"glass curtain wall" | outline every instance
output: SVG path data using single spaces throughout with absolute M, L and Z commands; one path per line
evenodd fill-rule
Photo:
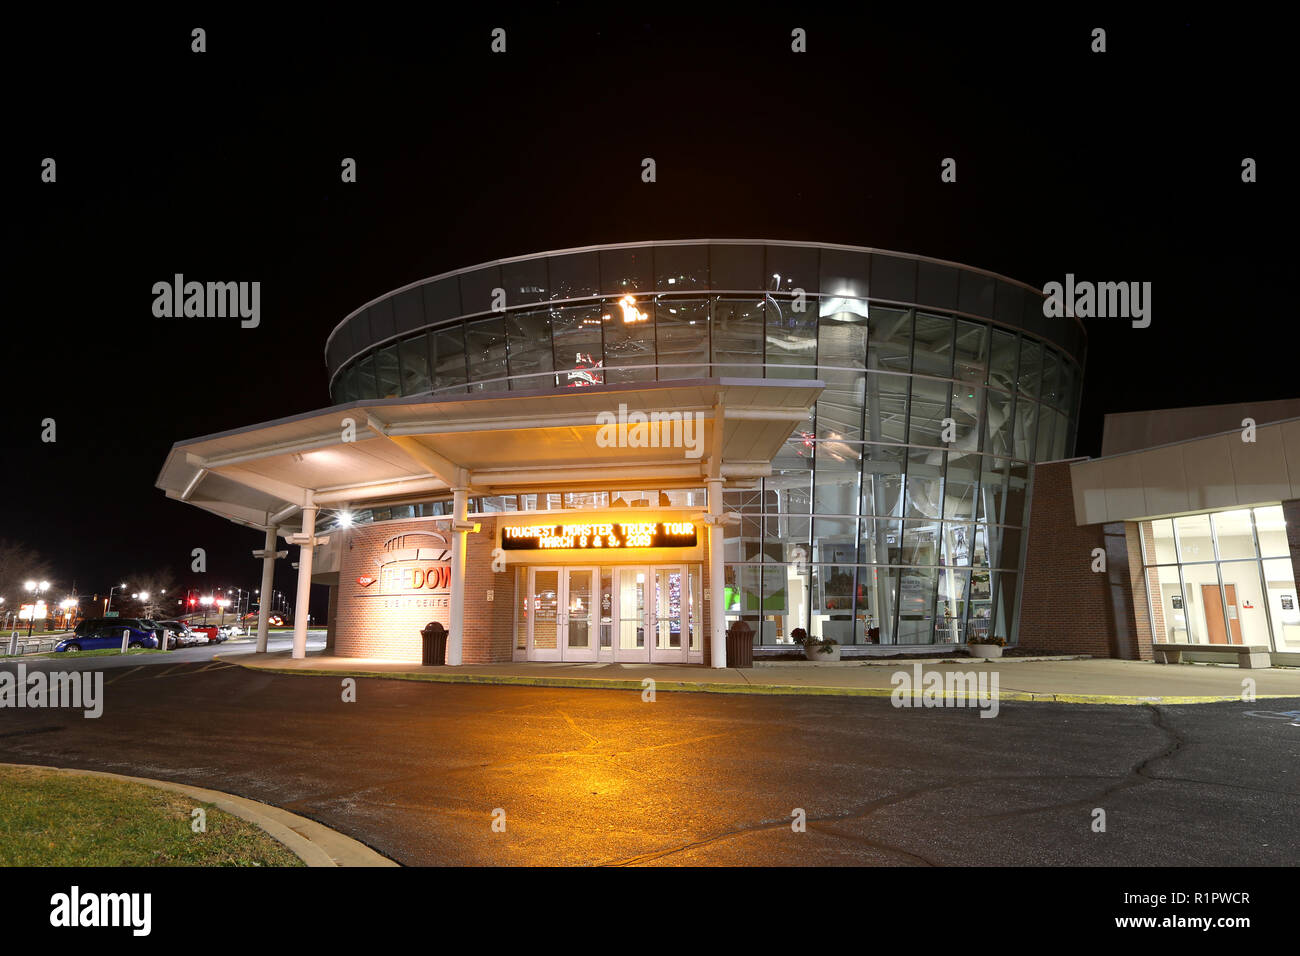
M 1273 652 L 1300 651 L 1300 612 L 1281 505 L 1240 509 L 1139 522 L 1151 628 L 1155 641 L 1202 644 L 1252 644 L 1268 646 Z
M 826 391 L 773 460 L 771 474 L 747 489 L 725 491 L 725 507 L 743 518 L 727 530 L 725 600 L 728 617 L 750 622 L 761 645 L 789 644 L 796 627 L 847 644 L 943 644 L 990 632 L 1013 640 L 1032 462 L 1061 459 L 1071 451 L 1080 380 L 1076 361 L 1032 334 L 955 313 L 957 270 L 953 272 L 953 312 L 874 300 L 869 293 L 893 275 L 854 264 L 868 259 L 811 247 L 617 248 L 553 257 L 548 268 L 512 282 L 531 299 L 496 315 L 470 311 L 462 301 L 481 292 L 466 279 L 445 306 L 426 288 L 427 327 L 402 333 L 346 364 L 333 381 L 336 401 L 394 395 L 442 395 L 719 377 L 822 380 Z M 1281 602 L 1284 590 L 1259 562 L 1286 554 L 1222 558 L 1253 562 L 1254 579 L 1232 567 L 1225 583 L 1219 560 L 1171 578 L 1199 609 L 1203 585 L 1212 585 L 1240 608 Z M 492 510 L 614 506 L 629 493 L 557 494 L 491 504 Z M 1207 516 L 1205 525 L 1180 529 L 1190 547 L 1210 548 L 1216 532 Z M 1170 565 L 1151 562 L 1147 579 L 1161 595 L 1170 585 Z M 888 297 L 939 300 L 941 291 L 923 291 L 913 263 L 911 289 Z

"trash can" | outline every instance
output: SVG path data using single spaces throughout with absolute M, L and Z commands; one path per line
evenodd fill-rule
M 426 666 L 439 666 L 445 663 L 448 633 L 445 627 L 439 622 L 434 621 L 427 624 L 421 631 L 423 643 L 422 664 Z
M 728 667 L 737 668 L 751 668 L 753 664 L 753 629 L 746 621 L 734 621 L 726 632 L 726 661 Z

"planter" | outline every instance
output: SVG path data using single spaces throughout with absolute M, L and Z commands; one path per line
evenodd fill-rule
M 836 662 L 840 661 L 841 648 L 838 644 L 830 647 L 814 644 L 804 646 L 805 657 L 810 661 L 823 662 Z
M 988 644 L 968 644 L 967 649 L 972 657 L 986 659 L 997 659 L 1002 657 L 1004 646 Z

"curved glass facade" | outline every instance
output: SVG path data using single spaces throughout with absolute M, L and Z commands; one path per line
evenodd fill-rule
M 726 506 L 743 520 L 728 530 L 726 600 L 729 617 L 750 620 L 762 645 L 785 644 L 795 626 L 846 644 L 925 644 L 958 642 L 985 630 L 1014 640 L 1031 463 L 1072 455 L 1085 337 L 1077 320 L 1045 318 L 1037 289 L 960 265 L 872 250 L 813 244 L 697 241 L 609 246 L 502 261 L 427 280 L 371 302 L 338 325 L 326 346 L 333 401 L 723 377 L 821 379 L 827 389 L 754 489 L 726 492 Z M 483 512 L 547 506 L 546 496 L 525 495 L 477 502 Z M 550 496 L 557 506 L 610 505 L 615 495 Z

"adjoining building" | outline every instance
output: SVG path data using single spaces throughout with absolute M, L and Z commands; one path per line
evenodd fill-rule
M 450 627 L 447 663 L 530 660 L 725 662 L 722 634 L 730 621 L 748 621 L 759 649 L 789 648 L 795 628 L 838 641 L 848 654 L 955 646 L 986 632 L 1014 641 L 1021 635 L 1036 464 L 1072 457 L 1087 335 L 1078 319 L 1045 317 L 1041 291 L 986 271 L 911 255 L 838 245 L 699 239 L 600 246 L 506 259 L 434 277 L 382 295 L 343 318 L 325 344 L 333 405 L 317 411 L 175 444 L 157 481 L 168 495 L 264 532 L 264 591 L 282 538 L 300 548 L 295 655 L 304 653 L 308 582 L 330 586 L 330 645 L 341 656 L 419 660 L 419 627 L 433 619 Z
M 1300 400 L 1169 409 L 1107 416 L 1101 457 L 1036 465 L 1021 632 L 1025 644 L 1036 648 L 1151 660 L 1153 643 L 1193 646 L 1191 660 L 1236 661 L 1232 646 L 1264 647 L 1275 664 L 1300 665 L 1300 613 L 1295 574 L 1300 548 Z M 1094 556 L 1100 548 L 1106 559 L 1099 571 Z

